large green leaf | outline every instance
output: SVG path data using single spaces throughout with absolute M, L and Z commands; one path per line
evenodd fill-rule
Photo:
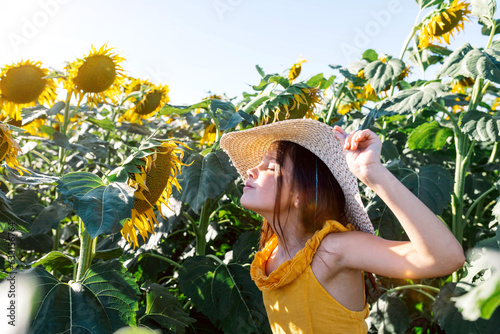
M 427 85 L 401 91 L 395 95 L 382 101 L 378 106 L 377 109 L 387 111 L 394 112 L 402 114 L 411 112 L 415 112 L 420 109 L 430 106 L 434 101 L 443 94 L 443 85 L 437 82 L 432 82 Z
M 69 274 L 73 266 L 76 261 L 74 258 L 67 255 L 61 252 L 57 251 L 52 251 L 39 259 L 29 264 L 33 267 L 37 266 L 42 265 L 49 271 L 58 270 L 65 275 Z
M 36 334 L 57 333 L 78 333 L 109 334 L 124 326 L 136 324 L 135 317 L 138 306 L 138 298 L 139 290 L 134 278 L 125 269 L 118 261 L 97 264 L 90 267 L 81 282 L 61 282 L 41 267 L 36 267 L 26 271 L 39 280 L 36 288 L 40 295 L 39 299 L 34 305 L 35 312 L 30 333 Z
M 444 63 L 436 74 L 437 77 L 446 77 L 444 76 L 456 77 L 459 75 L 467 76 L 462 68 L 462 61 L 464 58 L 473 48 L 468 42 L 454 51 L 451 55 L 447 57 Z
M 398 161 L 394 161 L 387 166 L 389 170 L 435 214 L 441 215 L 445 207 L 450 203 L 453 190 L 453 179 L 447 170 L 440 166 L 434 165 L 423 166 L 418 172 L 404 167 Z M 402 236 L 402 228 L 394 215 L 383 201 L 377 196 L 367 204 L 367 209 L 375 228 L 379 230 L 379 234 L 385 238 L 395 240 L 401 240 Z
M 218 119 L 219 123 L 220 129 L 224 131 L 229 129 L 234 128 L 245 119 L 241 114 L 246 114 L 242 111 L 237 112 L 235 106 L 230 102 L 225 102 L 218 100 L 211 100 L 210 108 L 216 118 Z
M 101 234 L 118 232 L 122 227 L 121 220 L 131 217 L 131 210 L 134 206 L 134 189 L 123 183 L 114 182 L 106 186 L 100 178 L 93 174 L 84 172 L 66 174 L 58 182 L 58 188 L 61 193 L 61 198 L 72 202 L 73 207 L 84 223 L 85 227 L 93 239 Z
M 237 241 L 233 244 L 233 262 L 239 263 L 243 264 L 251 262 L 252 259 L 258 248 L 260 233 L 257 231 L 246 231 L 239 236 Z
M 207 199 L 212 199 L 217 197 L 224 192 L 229 183 L 235 180 L 238 175 L 236 169 L 232 166 L 226 153 L 222 151 L 213 151 L 204 156 L 197 154 L 191 154 L 186 160 L 186 166 L 182 166 L 182 178 L 179 182 L 183 190 L 180 195 L 177 194 L 179 200 L 190 205 L 195 212 L 199 212 L 200 208 Z
M 194 319 L 189 317 L 180 304 L 179 301 L 167 288 L 155 283 L 146 282 L 142 288 L 146 290 L 147 295 L 146 302 L 147 304 L 145 314 L 139 319 L 141 323 L 147 325 L 150 320 L 160 325 L 162 329 L 172 330 L 176 333 L 184 333 L 186 326 L 195 321 Z
M 269 333 L 270 331 L 261 293 L 250 278 L 249 268 L 235 263 L 226 264 L 219 260 L 209 257 L 196 256 L 187 259 L 179 272 L 179 282 L 181 291 L 190 298 L 194 305 L 214 323 L 219 326 L 227 333 Z
M 467 292 L 466 288 L 468 288 L 466 285 L 454 283 L 447 283 L 441 290 L 437 296 L 433 306 L 434 315 L 440 327 L 446 331 L 446 333 L 461 334 L 497 334 L 500 327 L 500 309 L 497 310 L 489 320 L 481 319 L 474 321 L 465 320 L 455 305 L 452 298 L 460 296 Z
M 468 134 L 473 139 L 479 141 L 489 141 L 496 142 L 500 141 L 500 117 L 495 117 L 487 113 L 476 110 L 471 110 L 464 115 L 462 121 L 462 131 Z
M 471 0 L 472 9 L 471 14 L 477 17 L 480 23 L 486 26 L 492 28 L 495 23 L 496 0 Z
M 412 131 L 408 139 L 408 144 L 409 148 L 413 150 L 418 149 L 427 149 L 436 151 L 442 149 L 446 143 L 447 139 L 453 136 L 453 130 L 449 128 L 441 126 L 437 121 L 434 121 L 430 123 L 425 123 L 419 126 Z
M 29 231 L 29 223 L 17 216 L 13 211 L 10 200 L 6 196 L 4 192 L 0 189 L 0 222 L 11 223 L 13 224 L 13 228 L 17 231 L 20 231 L 28 233 Z M 9 228 L 10 230 L 10 225 Z
M 370 314 L 367 320 L 368 324 L 375 326 L 377 329 L 379 334 L 397 334 L 404 333 L 408 329 L 410 324 L 409 319 L 409 313 L 405 304 L 399 298 L 385 294 L 384 294 L 372 305 Z
M 490 319 L 494 311 L 500 304 L 500 270 L 500 255 L 496 252 L 489 250 L 483 256 L 480 261 L 484 263 L 480 267 L 489 267 L 496 266 L 494 273 L 487 279 L 478 284 L 465 294 L 454 299 L 455 305 L 461 312 L 464 319 L 474 321 L 481 317 L 484 319 Z
M 69 203 L 65 203 L 60 201 L 57 201 L 52 204 L 44 208 L 36 218 L 31 224 L 30 230 L 32 235 L 38 235 L 43 234 L 52 229 L 55 229 L 64 218 L 74 211 L 72 207 Z
M 188 106 L 178 106 L 168 105 L 168 104 L 162 107 L 158 112 L 159 115 L 168 115 L 177 114 L 181 115 L 189 112 L 196 109 L 201 108 L 206 108 L 208 109 L 210 105 L 210 100 L 206 100 L 199 103 Z
M 474 79 L 481 78 L 489 80 L 498 83 L 500 82 L 500 52 L 494 48 L 490 48 L 483 51 L 472 46 L 468 42 L 456 50 L 448 57 L 443 65 L 437 73 L 436 72 L 437 77 L 443 77 L 445 76 L 456 77 L 460 75 Z
M 21 176 L 17 170 L 8 167 L 8 180 L 14 184 L 18 184 L 29 185 L 34 186 L 44 184 L 55 184 L 59 178 L 55 176 L 45 174 L 26 168 L 30 173 L 25 173 Z
M 480 50 L 475 48 L 466 54 L 462 62 L 462 67 L 465 66 L 466 70 L 462 74 L 462 75 L 474 78 L 481 78 L 489 80 L 493 82 L 500 83 L 500 52 L 496 50 L 492 49 Z
M 376 60 L 368 64 L 364 69 L 364 74 L 370 83 L 377 93 L 387 88 L 390 83 L 398 79 L 399 76 L 405 68 L 405 64 L 401 60 L 396 58 L 392 58 L 386 63 Z

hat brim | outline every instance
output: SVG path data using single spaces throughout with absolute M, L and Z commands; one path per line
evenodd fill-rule
M 343 154 L 341 145 L 335 135 L 336 131 L 329 125 L 311 119 L 296 119 L 283 121 L 256 127 L 241 131 L 231 132 L 223 135 L 220 142 L 221 147 L 229 156 L 235 167 L 243 179 L 247 179 L 247 171 L 260 163 L 264 154 L 269 148 L 271 144 L 277 141 L 289 141 L 299 144 L 313 153 L 327 165 L 343 190 L 346 201 L 346 216 L 347 222 L 353 225 L 358 230 L 374 234 L 373 226 L 363 206 L 359 192 L 357 179 L 349 169 Z

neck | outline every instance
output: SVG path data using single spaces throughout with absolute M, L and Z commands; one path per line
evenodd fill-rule
M 292 258 L 300 249 L 304 248 L 307 241 L 314 235 L 305 231 L 304 232 L 303 223 L 298 217 L 299 217 L 297 210 L 293 209 L 288 213 L 281 214 L 278 220 L 278 216 L 275 223 L 271 217 L 265 217 L 268 221 L 274 234 L 276 235 L 278 240 L 277 255 L 283 258 Z

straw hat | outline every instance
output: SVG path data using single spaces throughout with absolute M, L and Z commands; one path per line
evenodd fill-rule
M 345 217 L 348 223 L 354 226 L 357 230 L 374 234 L 374 228 L 363 206 L 359 192 L 357 178 L 349 169 L 339 141 L 335 136 L 336 131 L 329 125 L 311 119 L 292 119 L 256 127 L 246 130 L 224 134 L 220 142 L 221 147 L 229 156 L 240 175 L 247 180 L 247 170 L 254 167 L 260 163 L 263 156 L 273 142 L 283 140 L 294 142 L 309 150 L 322 160 L 329 168 L 343 190 L 346 201 L 346 208 Z

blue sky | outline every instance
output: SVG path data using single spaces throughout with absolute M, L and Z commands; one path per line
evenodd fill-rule
M 226 93 L 229 97 L 240 96 L 243 91 L 249 91 L 248 85 L 257 84 L 260 77 L 254 68 L 257 63 L 268 73 L 280 72 L 290 67 L 300 57 L 309 60 L 303 66 L 302 79 L 322 72 L 327 76 L 334 74 L 328 64 L 347 65 L 358 58 L 365 49 L 373 48 L 380 54 L 385 53 L 398 57 L 403 43 L 412 27 L 419 9 L 414 0 L 345 1 L 333 0 L 312 0 L 308 1 L 288 0 L 144 0 L 28 0 L 18 1 L 0 0 L 0 66 L 27 59 L 41 61 L 45 66 L 62 69 L 65 61 L 71 61 L 88 53 L 91 45 L 99 47 L 106 42 L 127 60 L 121 64 L 128 75 L 168 85 L 170 89 L 170 104 L 196 103 L 211 92 L 218 94 Z M 484 48 L 488 38 L 480 35 L 480 27 L 474 17 L 451 44 L 452 49 L 466 42 Z M 413 68 L 414 75 L 419 75 L 418 69 Z

